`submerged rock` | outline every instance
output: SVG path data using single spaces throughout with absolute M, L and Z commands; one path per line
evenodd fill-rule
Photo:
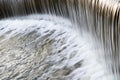
M 29 16 L 20 18 L 14 18 L 3 20 L 0 21 L 0 79 L 3 80 L 108 80 L 112 79 L 113 78 L 109 77 L 110 79 L 106 79 L 108 78 L 108 74 L 103 65 L 98 58 L 96 54 L 98 54 L 102 51 L 94 49 L 93 45 L 90 38 L 86 38 L 81 36 L 76 33 L 72 27 L 73 25 L 68 20 L 52 16 L 44 15 L 31 15 L 33 16 Z

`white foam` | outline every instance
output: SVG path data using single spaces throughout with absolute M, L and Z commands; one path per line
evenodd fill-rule
M 2 30 L 0 30 L 0 35 L 5 35 L 8 31 L 12 31 L 8 34 L 7 34 L 3 41 L 2 39 L 1 42 L 8 40 L 18 34 L 22 34 L 21 36 L 33 31 L 36 30 L 38 35 L 40 35 L 38 38 L 31 42 L 37 42 L 37 40 L 40 41 L 41 37 L 46 35 L 50 33 L 49 31 L 54 31 L 55 29 L 55 33 L 49 36 L 49 38 L 54 39 L 56 40 L 53 45 L 54 46 L 54 50 L 52 50 L 52 55 L 48 56 L 44 62 L 43 61 L 42 64 L 51 63 L 54 65 L 48 67 L 48 71 L 39 77 L 40 80 L 44 80 L 48 75 L 51 79 L 52 78 L 56 76 L 52 76 L 51 74 L 58 70 L 64 70 L 65 67 L 72 70 L 73 71 L 69 74 L 62 77 L 66 80 L 109 80 L 106 78 L 110 78 L 107 76 L 109 75 L 106 70 L 104 64 L 99 62 L 98 55 L 98 54 L 102 53 L 102 49 L 100 52 L 100 49 L 95 49 L 95 44 L 91 41 L 95 41 L 91 39 L 93 38 L 88 38 L 88 36 L 83 36 L 85 37 L 78 35 L 78 34 L 75 30 L 74 32 L 74 27 L 71 23 L 69 20 L 61 18 L 62 17 L 51 16 L 53 17 L 46 15 L 30 15 L 30 16 L 19 18 L 14 18 L 3 20 L 0 21 L 0 29 L 4 29 Z M 81 66 L 79 65 L 76 67 L 75 68 L 76 64 L 77 63 L 81 64 Z M 63 44 L 58 42 L 59 40 L 64 42 Z M 64 34 L 59 36 L 58 35 L 62 33 Z M 60 50 L 62 50 L 61 52 L 57 52 Z M 86 32 L 84 33 L 88 35 Z M 41 39 L 41 43 L 42 45 L 42 41 Z M 62 48 L 67 47 L 64 49 Z M 51 76 L 53 77 L 50 77 L 50 74 Z M 60 75 L 57 75 L 56 77 L 58 76 Z M 26 43 L 29 44 L 31 43 Z M 71 27 L 72 25 L 73 27 Z M 110 79 L 112 80 L 112 78 Z M 39 28 L 41 29 L 38 29 Z M 48 33 L 47 32 L 48 30 Z

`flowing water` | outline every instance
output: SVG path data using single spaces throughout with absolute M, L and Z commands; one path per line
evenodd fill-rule
M 120 67 L 119 58 L 119 45 L 120 41 L 119 38 L 120 16 L 119 17 L 120 11 L 120 5 L 119 0 L 0 0 L 0 19 L 1 17 L 0 24 L 0 80 L 119 80 L 119 65 Z

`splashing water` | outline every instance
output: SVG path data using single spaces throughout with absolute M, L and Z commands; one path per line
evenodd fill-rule
M 96 54 L 98 54 L 102 52 L 100 48 L 96 49 L 95 50 L 95 46 L 93 46 L 92 38 L 78 36 L 78 35 L 72 28 L 73 25 L 67 20 L 65 20 L 59 17 L 59 18 L 55 17 L 51 19 L 48 15 L 31 15 L 31 16 L 20 18 L 16 18 L 5 20 L 0 21 L 0 25 L 1 25 L 0 29 L 0 33 L 1 41 L 0 39 L 1 48 L 0 46 L 1 51 L 0 55 L 1 72 L 1 76 L 0 74 L 1 79 L 14 79 L 16 80 L 21 79 L 25 79 L 52 80 L 81 80 L 107 80 L 107 77 L 108 78 L 112 79 L 105 69 L 105 67 L 102 62 L 102 60 L 98 59 Z M 59 20 L 60 21 L 55 21 L 55 20 Z
M 3 18 L 13 16 L 13 17 L 1 20 L 0 23 L 0 79 L 5 80 L 20 80 L 18 79 L 25 80 L 65 80 L 119 80 L 119 29 L 120 25 L 119 8 L 120 10 L 119 4 L 119 0 L 38 0 L 28 0 L 30 1 L 22 0 L 0 0 L 0 9 L 1 13 L 0 17 Z M 45 15 L 38 15 L 35 13 L 42 13 Z M 22 17 L 19 15 L 27 15 Z M 28 14 L 34 14 L 28 16 Z

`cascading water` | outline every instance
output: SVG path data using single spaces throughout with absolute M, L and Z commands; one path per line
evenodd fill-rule
M 1 16 L 0 25 L 0 79 L 3 80 L 119 80 L 119 35 L 120 19 L 119 15 L 120 11 L 119 0 L 0 0 L 0 18 Z M 27 15 L 31 13 L 33 15 Z

